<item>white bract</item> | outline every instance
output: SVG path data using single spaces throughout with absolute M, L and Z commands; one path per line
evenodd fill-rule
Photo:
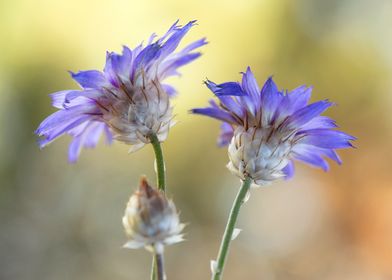
M 291 142 L 291 137 L 288 137 L 290 132 L 281 132 L 263 128 L 250 128 L 246 130 L 242 127 L 237 127 L 228 148 L 228 152 L 230 160 L 227 166 L 232 173 L 244 180 L 248 176 L 254 180 L 255 184 L 260 185 L 266 185 L 277 179 L 285 176 L 283 170 L 289 162 L 289 156 L 292 147 Z

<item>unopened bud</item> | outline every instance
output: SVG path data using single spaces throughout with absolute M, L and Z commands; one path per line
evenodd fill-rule
M 183 239 L 181 232 L 184 227 L 180 222 L 178 213 L 174 204 L 171 200 L 168 200 L 162 192 L 154 188 L 149 185 L 146 178 L 142 177 L 139 188 L 129 199 L 122 222 L 129 240 L 123 247 L 134 249 L 143 247 L 157 252 L 161 252 L 164 246 L 182 241 Z

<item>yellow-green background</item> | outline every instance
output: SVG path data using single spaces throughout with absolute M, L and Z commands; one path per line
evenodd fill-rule
M 120 248 L 126 239 L 121 224 L 121 218 L 128 198 L 135 188 L 141 173 L 154 180 L 152 148 L 148 146 L 136 153 L 128 154 L 126 145 L 116 143 L 110 147 L 100 144 L 98 149 L 83 151 L 78 164 L 68 165 L 66 155 L 69 138 L 65 136 L 40 152 L 33 132 L 41 121 L 55 110 L 50 106 L 49 93 L 76 87 L 66 70 L 103 69 L 106 50 L 120 51 L 123 44 L 134 47 L 153 32 L 162 34 L 178 17 L 183 24 L 196 18 L 200 24 L 192 29 L 185 41 L 189 42 L 206 35 L 210 44 L 202 48 L 202 58 L 181 69 L 182 77 L 171 80 L 180 93 L 174 102 L 178 123 L 163 146 L 167 162 L 168 191 L 180 210 L 182 220 L 187 223 L 186 242 L 167 248 L 166 255 L 168 279 L 188 280 L 209 279 L 211 259 L 215 257 L 227 214 L 240 181 L 229 174 L 225 167 L 227 160 L 226 150 L 216 148 L 218 123 L 213 120 L 187 114 L 189 108 L 206 105 L 211 93 L 201 84 L 205 76 L 217 82 L 240 79 L 240 72 L 251 66 L 260 84 L 271 74 L 281 88 L 291 89 L 302 84 L 314 85 L 313 101 L 328 98 L 337 103 L 327 114 L 336 119 L 342 130 L 358 137 L 357 148 L 341 152 L 344 163 L 341 167 L 334 164 L 328 173 L 298 164 L 294 180 L 253 191 L 249 201 L 242 210 L 238 226 L 244 230 L 233 244 L 224 279 L 301 280 L 392 280 L 392 119 L 391 115 L 392 97 L 392 2 L 387 0 L 371 0 L 227 1 L 165 1 L 1 0 L 0 8 L 0 280 L 125 279 L 148 280 L 150 257 L 145 250 L 131 251 Z

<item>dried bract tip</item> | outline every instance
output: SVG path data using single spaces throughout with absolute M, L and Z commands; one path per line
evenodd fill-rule
M 122 222 L 129 240 L 123 247 L 134 249 L 144 247 L 150 250 L 158 253 L 162 252 L 164 245 L 168 245 L 182 241 L 183 239 L 181 232 L 185 225 L 180 223 L 178 214 L 175 206 L 172 201 L 167 199 L 163 193 L 149 185 L 146 178 L 142 176 L 140 183 L 139 189 L 131 196 L 126 208 Z

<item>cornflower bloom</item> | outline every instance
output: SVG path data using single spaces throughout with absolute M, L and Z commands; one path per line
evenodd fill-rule
M 230 171 L 242 180 L 242 185 L 233 204 L 222 240 L 217 259 L 211 262 L 212 276 L 213 280 L 221 279 L 231 240 L 237 236 L 240 230 L 234 228 L 242 204 L 246 201 L 249 190 L 252 183 L 259 186 L 267 185 L 281 177 L 289 178 L 293 176 L 294 172 L 293 160 L 298 160 L 310 165 L 327 170 L 329 166 L 325 158 L 329 158 L 340 164 L 341 160 L 337 154 L 336 149 L 352 147 L 351 143 L 355 138 L 343 132 L 334 130 L 336 126 L 335 121 L 325 116 L 319 116 L 333 104 L 326 100 L 308 104 L 311 94 L 311 87 L 301 86 L 291 91 L 279 91 L 272 78 L 267 79 L 261 91 L 249 67 L 242 77 L 242 82 L 229 82 L 218 84 L 208 80 L 205 83 L 218 99 L 218 103 L 211 99 L 209 107 L 193 109 L 193 113 L 208 116 L 223 121 L 218 142 L 220 146 L 228 145 L 229 162 L 227 166 Z
M 334 103 L 324 100 L 309 104 L 312 87 L 301 86 L 291 91 L 279 91 L 272 78 L 267 79 L 261 91 L 249 67 L 242 77 L 242 83 L 232 82 L 217 84 L 208 80 L 204 83 L 218 97 L 219 105 L 214 100 L 210 100 L 210 107 L 193 109 L 193 113 L 205 115 L 223 121 L 218 142 L 220 146 L 229 145 L 228 150 L 230 160 L 228 164 L 228 169 L 243 180 L 248 176 L 257 185 L 266 185 L 279 178 L 293 176 L 294 172 L 293 160 L 298 160 L 327 171 L 329 167 L 325 156 L 341 164 L 341 160 L 337 154 L 336 149 L 352 147 L 351 141 L 356 138 L 335 129 L 335 121 L 325 116 L 319 116 Z
M 122 54 L 108 52 L 106 58 L 106 64 L 103 71 L 91 70 L 71 73 L 72 78 L 80 85 L 81 90 L 66 90 L 51 94 L 52 105 L 59 110 L 48 117 L 41 123 L 36 132 L 42 138 L 39 143 L 41 148 L 45 146 L 63 134 L 68 134 L 74 137 L 69 147 L 69 162 L 76 162 L 83 146 L 89 148 L 95 147 L 103 133 L 110 144 L 113 139 L 132 145 L 130 150 L 134 151 L 153 141 L 162 142 L 167 138 L 170 127 L 174 124 L 170 99 L 177 92 L 172 86 L 163 82 L 168 76 L 179 75 L 178 68 L 189 63 L 199 57 L 202 53 L 193 51 L 207 43 L 204 38 L 197 40 L 179 51 L 175 52 L 180 42 L 196 21 L 192 21 L 182 27 L 177 25 L 178 21 L 170 27 L 164 36 L 156 40 L 154 33 L 150 38 L 145 47 L 141 44 L 132 50 L 124 45 Z

